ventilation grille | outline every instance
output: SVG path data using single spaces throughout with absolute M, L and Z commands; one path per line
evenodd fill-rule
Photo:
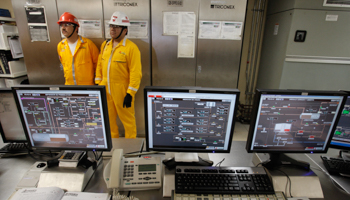
M 323 6 L 341 7 L 350 7 L 350 0 L 324 0 L 324 2 Z

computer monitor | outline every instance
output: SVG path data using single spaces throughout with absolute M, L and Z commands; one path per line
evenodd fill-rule
M 335 91 L 289 90 L 281 90 L 256 90 L 255 99 L 253 104 L 252 119 L 249 131 L 246 148 L 247 152 L 264 153 L 269 153 L 271 162 L 262 164 L 269 168 L 279 167 L 283 164 L 293 164 L 309 170 L 309 164 L 294 160 L 284 155 L 284 153 L 322 153 L 327 152 L 330 141 L 346 99 L 346 93 Z
M 195 87 L 161 87 L 149 86 L 144 89 L 145 110 L 146 144 L 147 150 L 175 152 L 214 153 L 229 153 L 231 145 L 234 127 L 234 119 L 240 92 L 236 89 L 207 88 Z
M 336 128 L 330 144 L 330 147 L 349 151 L 350 149 L 350 91 L 346 93 L 348 93 L 349 97 L 348 95 L 346 102 L 342 111 L 341 116 L 337 124 L 336 123 Z
M 50 149 L 59 150 L 108 151 L 112 148 L 108 116 L 105 88 L 104 86 L 51 86 L 30 85 L 26 86 L 18 86 L 12 87 L 16 102 L 28 142 L 33 149 L 42 149 L 46 150 Z
M 0 133 L 2 137 L 4 143 L 22 143 L 27 142 L 27 141 L 23 128 L 22 123 L 19 116 L 15 100 L 11 88 L 0 88 Z

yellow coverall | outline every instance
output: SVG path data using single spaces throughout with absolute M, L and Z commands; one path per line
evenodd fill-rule
M 65 85 L 95 85 L 94 80 L 96 67 L 98 61 L 99 51 L 95 44 L 90 40 L 86 38 L 79 36 L 79 37 L 73 57 L 66 39 L 64 39 L 57 45 L 57 50 L 61 64 L 62 62 L 64 73 L 65 81 Z
M 119 133 L 116 121 L 118 114 L 125 130 L 125 138 L 136 138 L 137 132 L 134 105 L 135 95 L 139 87 L 142 77 L 141 56 L 138 47 L 128 39 L 125 38 L 113 49 L 113 39 L 110 41 L 105 41 L 101 46 L 101 51 L 96 71 L 95 83 L 101 85 L 105 85 L 107 92 L 107 99 L 111 133 L 112 138 L 119 138 Z M 124 98 L 128 92 L 133 97 L 131 107 L 127 108 L 123 106 Z

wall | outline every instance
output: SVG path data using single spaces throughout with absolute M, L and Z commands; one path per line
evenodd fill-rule
M 326 7 L 323 6 L 323 1 L 318 0 L 302 1 L 297 0 L 293 1 L 290 0 L 281 2 L 274 0 L 270 0 L 268 7 L 269 14 L 266 19 L 266 23 L 258 83 L 258 88 L 265 89 L 303 89 L 326 90 L 350 89 L 350 85 L 346 77 L 350 72 L 350 52 L 347 50 L 350 45 L 350 40 L 343 40 L 349 36 L 347 34 L 350 30 L 350 8 Z M 307 31 L 305 42 L 295 42 L 294 38 L 297 30 Z M 325 20 L 328 15 L 338 16 L 338 19 L 333 21 Z M 275 27 L 278 23 L 278 34 L 274 34 Z M 290 8 L 292 2 L 295 8 Z
M 283 63 L 285 58 L 286 52 L 286 47 L 289 35 L 290 26 L 292 19 L 293 11 L 284 12 L 268 16 L 267 15 L 263 42 L 261 54 L 261 59 L 259 71 L 259 75 L 257 81 L 257 88 L 262 89 L 267 89 L 278 88 L 281 80 L 281 76 L 283 68 Z M 274 33 L 275 27 L 278 26 L 278 30 L 277 34 Z

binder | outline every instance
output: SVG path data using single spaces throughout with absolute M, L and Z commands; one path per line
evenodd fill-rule
M 14 60 L 12 56 L 11 51 L 0 51 L 0 59 L 2 63 L 3 67 L 2 71 L 5 72 L 2 74 L 11 74 L 10 68 L 8 62 Z M 16 60 L 18 60 L 17 58 Z
M 10 45 L 11 53 L 13 58 L 21 58 L 23 57 L 23 53 L 22 48 L 20 43 L 19 38 L 18 36 L 11 36 L 13 37 L 8 37 L 9 47 Z
M 0 61 L 0 74 L 4 74 L 5 70 L 4 66 L 1 60 Z

